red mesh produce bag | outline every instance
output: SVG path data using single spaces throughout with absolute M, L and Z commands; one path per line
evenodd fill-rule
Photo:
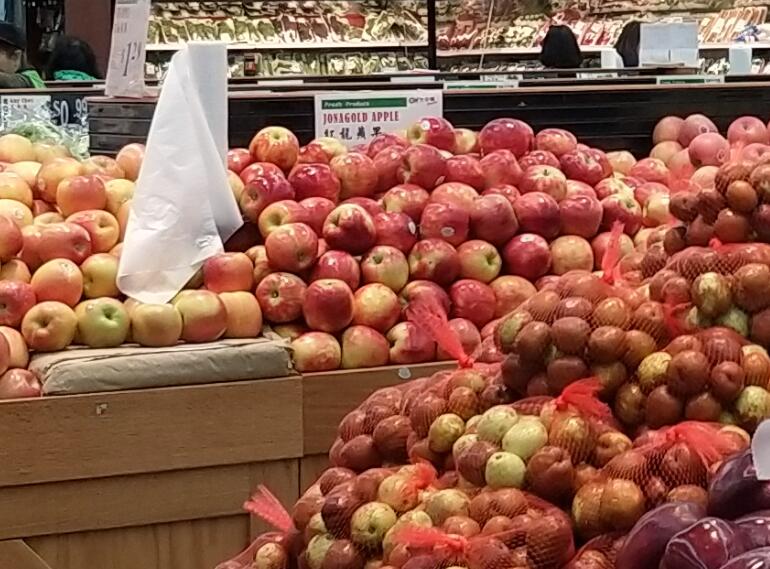
M 395 533 L 394 539 L 398 544 L 394 551 L 413 560 L 420 560 L 418 566 L 438 569 L 459 566 L 471 569 L 523 568 L 536 569 L 556 569 L 563 566 L 575 553 L 570 522 L 564 513 L 546 502 L 517 490 L 509 490 L 484 491 L 476 495 L 462 514 L 447 517 L 439 527 L 434 518 L 434 527 L 405 526 Z M 412 561 L 402 563 L 395 555 L 385 559 L 386 563 L 398 567 L 411 567 Z
M 565 569 L 615 569 L 615 564 L 618 553 L 622 547 L 625 535 L 615 533 L 599 536 L 588 541 L 577 553 L 570 563 L 566 565 Z

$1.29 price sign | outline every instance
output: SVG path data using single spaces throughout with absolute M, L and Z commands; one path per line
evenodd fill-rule
M 378 134 L 402 131 L 421 118 L 427 116 L 441 116 L 443 112 L 443 100 L 441 90 L 420 90 L 372 92 L 325 93 L 315 94 L 315 137 L 335 137 L 348 146 L 367 143 Z
M 110 96 L 140 97 L 144 95 L 145 87 L 144 77 L 145 71 L 145 54 L 146 42 L 150 12 L 150 0 L 116 0 L 115 13 L 112 34 L 110 56 L 105 88 L 105 93 Z

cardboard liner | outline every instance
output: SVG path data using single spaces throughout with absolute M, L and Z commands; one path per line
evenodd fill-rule
M 284 342 L 261 339 L 227 340 L 203 344 L 183 344 L 166 348 L 149 348 L 131 345 L 108 349 L 73 348 L 61 352 L 34 355 L 28 368 L 40 377 L 44 395 L 65 395 L 155 387 L 174 386 L 257 379 L 285 377 L 293 373 L 288 345 Z

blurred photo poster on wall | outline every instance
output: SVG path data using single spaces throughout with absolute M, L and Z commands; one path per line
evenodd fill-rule
M 640 50 L 639 62 L 641 66 L 680 65 L 697 68 L 699 59 L 698 24 L 694 22 L 651 24 L 642 24 L 640 32 Z

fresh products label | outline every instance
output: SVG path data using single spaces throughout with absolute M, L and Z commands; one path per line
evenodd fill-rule
M 443 102 L 441 90 L 412 90 L 407 91 L 332 93 L 315 94 L 315 137 L 335 137 L 350 146 L 366 143 L 381 133 L 403 131 L 423 116 L 443 116 Z

